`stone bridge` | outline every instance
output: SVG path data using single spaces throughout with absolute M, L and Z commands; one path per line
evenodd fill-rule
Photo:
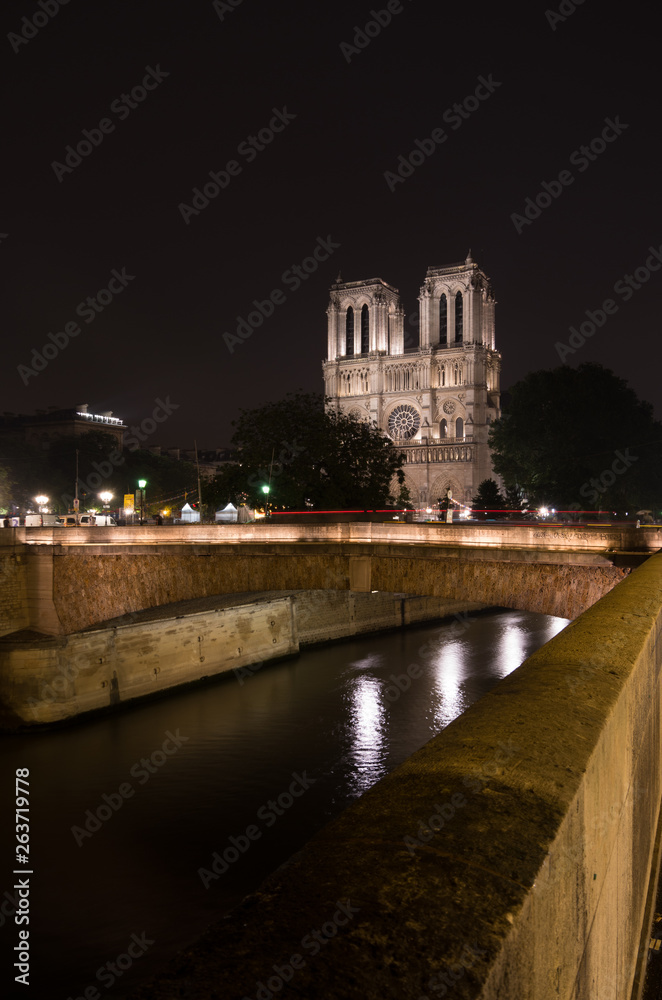
M 222 594 L 284 590 L 321 590 L 382 591 L 451 598 L 575 618 L 599 599 L 647 555 L 662 548 L 662 531 L 657 528 L 594 526 L 577 528 L 557 525 L 510 526 L 383 523 L 352 523 L 310 526 L 258 524 L 247 525 L 111 528 L 5 528 L 0 535 L 0 636 L 26 629 L 46 635 L 69 634 L 118 616 L 184 600 Z
M 662 555 L 659 529 L 351 524 L 302 527 L 283 525 L 124 529 L 5 529 L 0 539 L 0 694 L 6 701 L 35 689 L 35 674 L 50 678 L 48 698 L 41 690 L 34 705 L 97 707 L 85 699 L 94 686 L 107 685 L 106 705 L 119 701 L 123 679 L 111 664 L 130 663 L 134 674 L 155 646 L 156 625 L 140 617 L 155 606 L 186 653 L 190 677 L 200 677 L 199 651 L 215 630 L 230 635 L 229 649 L 257 635 L 262 643 L 288 649 L 287 626 L 297 618 L 285 592 L 347 596 L 338 606 L 355 617 L 361 601 L 380 602 L 381 628 L 477 604 L 529 609 L 572 618 L 572 624 L 316 836 L 302 851 L 139 995 L 152 1000 L 186 994 L 249 997 L 285 995 L 289 981 L 307 1000 L 381 1000 L 385 996 L 421 1000 L 449 994 L 473 1000 L 630 1000 L 636 993 L 652 917 L 651 877 L 658 871 L 662 749 Z M 326 926 L 339 913 L 333 937 L 313 960 L 301 950 L 312 929 Z M 168 618 L 167 605 L 194 599 L 213 602 L 177 628 L 178 615 Z M 240 592 L 243 603 L 227 618 L 227 598 Z M 396 600 L 399 618 L 389 619 L 389 601 Z M 84 664 L 70 670 L 74 648 Z

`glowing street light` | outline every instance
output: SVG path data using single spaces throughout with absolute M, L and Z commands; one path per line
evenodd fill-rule
M 261 488 L 262 493 L 265 495 L 265 516 L 269 514 L 268 501 L 268 496 L 270 492 L 270 485 L 264 484 Z
M 145 492 L 146 482 L 145 478 L 138 481 L 138 485 L 140 490 L 140 499 L 141 503 L 140 510 L 140 525 L 143 526 Z
M 113 496 L 112 492 L 106 491 L 99 494 L 99 497 L 103 504 L 105 509 L 107 508 Z
M 47 513 L 47 505 L 50 498 L 44 495 L 37 495 L 34 499 L 38 506 L 40 513 Z

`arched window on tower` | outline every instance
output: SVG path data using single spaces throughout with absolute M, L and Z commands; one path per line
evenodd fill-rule
M 368 354 L 370 349 L 369 334 L 369 311 L 368 306 L 364 304 L 361 311 L 361 354 Z
M 354 311 L 351 306 L 347 308 L 346 319 L 346 355 L 350 355 L 354 354 Z
M 461 292 L 458 291 L 455 298 L 455 343 L 462 342 L 463 338 L 463 300 Z
M 439 304 L 439 341 L 440 345 L 447 345 L 447 321 L 448 317 L 447 300 L 445 293 L 442 293 Z
M 464 423 L 462 418 L 458 417 L 456 420 L 456 431 L 455 435 L 457 439 L 462 439 L 464 436 Z
M 446 385 L 446 369 L 444 364 L 440 370 L 440 378 L 439 383 L 442 388 Z
M 448 426 L 447 421 L 445 418 L 440 421 L 440 438 L 446 438 L 448 434 Z

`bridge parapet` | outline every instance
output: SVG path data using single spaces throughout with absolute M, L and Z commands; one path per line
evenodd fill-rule
M 353 541 L 376 542 L 384 544 L 414 544 L 498 548 L 532 548 L 550 551 L 655 552 L 662 549 L 662 528 L 656 526 L 616 525 L 585 525 L 579 526 L 541 523 L 528 525 L 515 524 L 413 523 L 386 521 L 382 523 L 352 522 L 325 524 L 307 524 L 303 514 L 299 524 L 279 524 L 277 520 L 247 524 L 150 526 L 75 528 L 25 528 L 3 529 L 0 535 L 0 547 L 22 543 L 60 545 L 156 545 L 189 543 L 196 544 L 276 543 L 318 541 L 337 542 Z
M 285 982 L 308 1000 L 375 1000 L 389 995 L 410 1000 L 452 994 L 470 1000 L 525 997 L 529 1000 L 625 1000 L 630 997 L 638 956 L 646 954 L 648 920 L 646 901 L 659 815 L 662 768 L 662 555 L 654 556 L 329 825 L 194 947 L 165 974 L 138 991 L 137 997 L 162 1000 L 186 989 L 201 997 L 210 983 L 223 996 L 258 997 L 265 982 L 277 993 Z M 310 944 L 318 927 L 326 936 L 311 958 Z

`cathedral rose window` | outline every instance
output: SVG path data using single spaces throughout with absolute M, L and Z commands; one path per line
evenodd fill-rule
M 393 437 L 405 438 L 408 439 L 413 437 L 418 431 L 420 424 L 420 418 L 418 412 L 414 407 L 407 405 L 399 405 L 390 414 L 388 423 L 390 432 Z

